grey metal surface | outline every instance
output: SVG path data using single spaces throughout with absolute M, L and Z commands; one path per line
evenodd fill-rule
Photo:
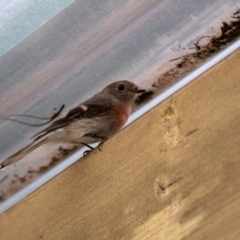
M 0 57 L 27 37 L 59 13 L 64 9 L 74 2 L 74 0 L 47 0 L 43 1 L 35 0 L 0 0 L 0 37 L 1 41 L 0 48 Z
M 121 79 L 131 80 L 144 87 L 148 88 L 159 74 L 173 65 L 169 60 L 192 50 L 188 50 L 198 38 L 204 35 L 213 35 L 219 28 L 221 21 L 228 20 L 231 13 L 240 8 L 240 3 L 236 0 L 199 1 L 195 0 L 164 1 L 154 0 L 84 0 L 76 1 L 54 18 L 0 58 L 0 115 L 17 114 L 31 114 L 41 116 L 51 116 L 55 107 L 59 108 L 62 104 L 66 104 L 67 109 L 84 100 L 109 83 Z M 16 175 L 22 177 L 29 169 L 33 170 L 49 162 L 53 148 L 50 146 L 30 155 L 15 165 L 0 173 L 0 179 L 7 179 L 0 184 L 0 195 L 9 196 L 20 187 L 11 183 L 16 180 Z M 0 121 L 0 162 L 28 143 L 32 135 L 41 129 L 20 125 L 16 123 Z M 7 195 L 6 190 L 12 193 Z

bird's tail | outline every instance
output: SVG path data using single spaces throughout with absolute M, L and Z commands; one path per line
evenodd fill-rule
M 2 169 L 9 165 L 14 163 L 18 161 L 33 151 L 39 147 L 43 145 L 46 139 L 43 139 L 39 141 L 34 141 L 23 148 L 13 155 L 3 161 L 0 165 L 0 169 Z

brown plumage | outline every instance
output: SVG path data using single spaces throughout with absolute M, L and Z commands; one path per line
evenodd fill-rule
M 6 166 L 16 162 L 42 145 L 53 143 L 64 143 L 85 144 L 97 142 L 108 139 L 118 132 L 124 125 L 127 121 L 132 109 L 134 103 L 139 93 L 146 91 L 144 90 L 139 90 L 135 84 L 131 82 L 123 80 L 108 85 L 101 91 L 86 101 L 77 106 L 66 113 L 61 115 L 49 125 L 49 126 L 33 136 L 34 140 L 28 145 L 2 162 L 0 166 L 0 170 Z

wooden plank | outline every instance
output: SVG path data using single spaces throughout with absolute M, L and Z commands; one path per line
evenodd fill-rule
M 15 206 L 0 216 L 0 239 L 6 239 L 123 239 L 145 240 L 166 239 L 183 240 L 202 239 L 234 239 L 238 239 L 240 235 L 240 115 L 239 105 L 240 99 L 240 51 L 237 51 L 219 64 L 160 105 L 156 107 L 125 129 L 106 145 L 102 152 L 96 151 L 75 164 Z

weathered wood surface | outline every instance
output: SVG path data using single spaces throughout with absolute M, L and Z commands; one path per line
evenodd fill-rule
M 102 152 L 96 151 L 75 164 L 15 206 L 0 216 L 0 240 L 23 239 L 82 239 L 86 240 L 96 239 L 173 240 L 213 239 L 222 240 L 240 239 L 240 60 L 240 51 L 238 51 L 206 73 L 162 104 L 156 107 L 125 129 L 105 146 Z

